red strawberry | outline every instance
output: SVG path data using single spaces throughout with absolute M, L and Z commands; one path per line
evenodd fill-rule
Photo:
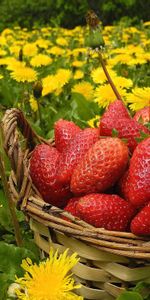
M 133 118 L 134 119 L 138 122 L 144 124 L 148 123 L 149 121 L 150 123 L 150 106 L 148 107 L 144 107 L 146 108 L 141 109 L 138 111 L 136 113 Z
M 107 138 L 102 138 L 93 145 L 87 152 L 74 170 L 72 175 L 71 184 L 71 189 L 73 193 L 77 194 L 87 193 L 100 192 L 104 191 L 115 184 L 119 178 L 120 178 L 124 171 L 128 162 L 128 149 L 126 145 L 123 141 L 118 138 L 113 138 L 109 137 Z
M 70 181 L 73 170 L 77 164 L 83 157 L 84 155 L 87 151 L 99 138 L 99 130 L 95 128 L 86 128 L 80 132 L 75 135 L 74 139 L 71 140 L 67 148 L 63 151 L 60 162 L 59 167 L 58 179 L 61 182 L 65 183 L 69 183 Z
M 136 235 L 150 235 L 150 203 L 149 201 L 148 205 L 143 208 L 134 218 L 131 223 L 130 229 L 131 227 L 131 232 Z
M 81 131 L 81 129 L 76 125 L 73 122 L 61 119 L 56 122 L 55 121 L 54 129 L 55 141 L 55 145 L 58 151 L 62 152 L 67 146 L 71 139 L 73 139 L 76 134 L 77 133 Z
M 135 149 L 138 143 L 136 140 L 136 138 L 141 136 L 141 132 L 143 132 L 149 134 L 149 130 L 143 125 L 138 123 L 136 120 L 124 118 L 119 118 L 117 119 L 105 118 L 103 115 L 100 122 L 100 135 L 103 136 L 112 136 L 112 133 L 113 129 L 116 129 L 118 133 L 118 137 L 127 139 L 129 148 L 132 153 L 134 149 Z
M 33 152 L 30 161 L 30 174 L 33 182 L 36 187 L 39 191 L 45 201 L 53 205 L 60 207 L 66 205 L 66 201 L 70 196 L 69 186 L 64 186 L 56 181 L 56 177 L 58 169 L 58 165 L 60 156 L 60 154 L 55 148 L 45 144 L 41 144 L 37 146 L 36 147 Z
M 71 198 L 67 204 L 67 206 L 65 206 L 64 210 L 71 213 L 73 216 L 77 216 L 78 218 L 78 213 L 76 208 L 77 206 L 77 204 L 80 198 L 76 197 L 72 198 Z M 67 219 L 66 217 L 65 219 Z
M 150 201 L 150 138 L 146 138 L 148 139 L 143 140 L 136 148 L 130 161 L 129 173 L 128 178 L 128 183 L 129 187 L 128 194 L 128 198 L 135 206 L 140 207 L 144 205 Z
M 108 118 L 109 120 L 109 118 L 118 120 L 118 118 L 126 118 L 130 119 L 131 118 L 127 109 L 121 100 L 115 100 L 112 104 L 111 102 L 107 109 L 103 115 L 103 117 L 107 119 Z
M 130 185 L 128 179 L 129 170 L 127 170 L 121 178 L 118 183 L 118 192 L 120 196 L 127 200 L 128 200 L 129 196 L 128 197 L 128 193 Z
M 109 230 L 122 231 L 126 231 L 130 222 L 132 218 L 135 214 L 135 210 L 132 205 L 116 195 L 98 194 L 90 194 L 80 198 L 80 199 L 77 205 L 77 210 L 80 217 L 82 219 L 86 222 L 96 227 L 103 228 Z

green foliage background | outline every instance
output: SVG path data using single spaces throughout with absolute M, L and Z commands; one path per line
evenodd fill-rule
M 1 0 L 0 3 L 1 12 L 0 25 L 0 30 L 13 25 L 19 25 L 30 28 L 35 24 L 39 25 L 44 24 L 63 26 L 63 27 L 72 28 L 77 25 L 85 23 L 85 17 L 86 11 L 90 8 L 94 9 L 104 24 L 111 24 L 115 21 L 123 17 L 131 17 L 133 24 L 140 20 L 147 21 L 149 18 L 149 1 L 137 0 L 66 0 L 68 1 L 62 0 L 19 0 Z

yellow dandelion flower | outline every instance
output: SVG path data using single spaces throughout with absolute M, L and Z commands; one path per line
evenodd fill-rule
M 127 65 L 129 64 L 131 59 L 132 59 L 132 56 L 128 54 L 120 54 L 114 57 L 109 59 L 107 63 L 109 63 L 107 64 L 113 66 L 119 63 L 122 64 L 127 64 Z
M 5 56 L 7 53 L 5 50 L 1 49 L 0 50 L 0 57 L 3 56 Z
M 3 45 L 7 45 L 7 41 L 5 37 L 4 36 L 0 36 L 0 45 L 5 46 Z
M 23 45 L 24 47 L 25 41 L 23 40 L 17 40 L 19 41 L 15 41 L 15 45 L 18 46 L 20 46 L 20 49 Z
M 25 44 L 23 48 L 23 52 L 24 56 L 31 57 L 36 55 L 38 51 L 38 49 L 35 43 L 29 43 Z
M 16 56 L 19 56 L 20 48 L 20 46 L 16 45 L 12 45 L 14 46 L 9 47 L 10 52 Z
M 75 80 L 80 79 L 82 79 L 84 77 L 84 73 L 80 70 L 76 70 L 73 77 L 74 77 Z
M 46 96 L 47 94 L 51 93 L 60 88 L 59 83 L 57 80 L 57 79 L 56 75 L 50 75 L 46 76 L 44 79 L 43 77 L 42 84 L 43 88 L 42 92 L 42 96 Z
M 37 44 L 35 45 L 37 45 L 41 48 L 46 49 L 51 45 L 51 41 L 40 38 L 38 39 L 37 39 L 35 43 Z
M 32 96 L 31 96 L 29 100 L 30 106 L 31 108 L 35 113 L 38 109 L 38 104 L 36 99 Z
M 42 54 L 38 54 L 32 58 L 30 62 L 32 66 L 37 67 L 49 65 L 52 61 L 52 59 L 47 55 Z
M 130 37 L 128 33 L 123 33 L 122 36 L 122 41 L 127 42 L 129 38 Z
M 108 36 L 104 36 L 103 34 L 103 39 L 105 44 L 108 45 L 110 44 L 109 37 Z
M 99 84 L 100 82 L 101 84 L 107 81 L 106 75 L 105 74 L 102 68 L 100 67 L 99 67 L 95 69 L 91 72 L 91 76 L 94 82 Z M 112 70 L 112 69 L 108 67 L 108 69 L 107 67 L 109 73 L 112 78 L 116 77 L 117 76 L 116 72 Z
M 144 21 L 144 26 L 150 26 L 150 21 L 146 21 L 145 23 Z
M 98 127 L 100 119 L 100 117 L 101 116 L 97 115 L 95 117 L 91 119 L 87 122 L 89 126 L 93 128 Z
M 19 300 L 79 300 L 83 300 L 84 297 L 78 296 L 74 293 L 74 289 L 79 289 L 81 285 L 76 285 L 71 273 L 70 274 L 71 269 L 75 266 L 78 261 L 77 254 L 75 253 L 70 256 L 67 255 L 68 251 L 67 249 L 63 254 L 58 255 L 58 251 L 54 252 L 51 248 L 49 258 L 45 261 L 40 262 L 39 265 L 35 264 L 28 258 L 22 262 L 22 268 L 26 271 L 24 277 L 15 279 L 20 285 L 22 289 L 15 290 Z
M 41 30 L 42 33 L 46 33 L 50 31 L 49 30 L 47 27 L 42 27 Z
M 93 96 L 93 87 L 90 82 L 84 81 L 83 81 L 79 83 L 74 85 L 72 89 L 72 92 L 76 93 L 80 93 L 81 94 L 87 99 L 85 100 L 92 100 Z
M 5 28 L 2 33 L 2 36 L 9 35 L 9 34 L 13 34 L 13 30 L 8 28 Z
M 145 52 L 143 55 L 143 58 L 147 60 L 145 61 L 150 61 L 150 53 L 149 52 Z
M 0 74 L 0 79 L 4 78 L 2 77 L 4 76 Z
M 124 53 L 130 54 L 130 55 L 134 54 L 138 55 L 136 54 L 143 54 L 144 53 L 144 49 L 140 46 L 128 45 L 128 46 L 124 48 Z
M 114 48 L 116 49 L 111 49 L 110 52 L 110 54 L 118 54 L 125 53 L 124 48 Z
M 20 30 L 22 28 L 20 26 L 16 26 L 15 25 L 14 30 Z
M 109 33 L 113 33 L 112 32 L 114 28 L 114 26 L 105 26 L 103 32 Z
M 63 55 L 64 55 L 65 51 L 64 49 L 56 46 L 54 46 L 49 49 L 47 51 L 48 54 L 52 54 L 56 56 Z
M 139 56 L 135 58 L 131 58 L 129 62 L 128 63 L 129 66 L 141 64 L 143 64 L 147 63 L 147 59 L 143 56 Z
M 97 87 L 95 91 L 95 95 L 94 93 L 95 98 L 95 102 L 97 102 L 100 106 L 105 108 L 106 107 L 112 102 L 114 102 L 116 99 L 116 97 L 110 85 L 109 84 L 105 84 L 105 85 Z M 117 86 L 117 88 L 121 96 L 125 96 L 126 94 L 125 90 L 122 89 Z
M 35 82 L 33 81 L 37 80 L 37 75 L 36 71 L 31 68 L 22 66 L 23 67 L 17 68 L 19 67 L 14 68 L 12 72 L 11 71 L 10 76 L 18 82 Z
M 63 89 L 64 88 L 59 88 L 55 90 L 54 93 L 57 97 L 58 96 L 62 93 Z
M 7 69 L 11 71 L 16 70 L 18 68 L 26 67 L 25 66 L 25 62 L 18 61 L 18 60 L 14 58 L 15 59 L 13 59 L 9 61 L 8 61 L 7 65 Z
M 115 85 L 119 86 L 121 88 L 128 88 L 132 87 L 133 83 L 132 80 L 124 77 L 119 76 L 115 76 L 117 77 L 112 78 Z
M 67 69 L 59 69 L 56 74 L 55 77 L 56 75 L 56 79 L 58 83 L 59 88 L 63 87 L 66 83 L 68 83 L 70 79 L 72 74 L 71 70 Z
M 78 56 L 80 54 L 86 54 L 87 52 L 87 48 L 76 48 L 72 50 L 72 54 L 75 56 Z
M 61 46 L 67 46 L 68 45 L 68 41 L 64 38 L 62 38 L 60 37 L 59 39 L 59 36 L 56 40 L 56 43 Z
M 94 51 L 91 51 L 90 56 L 91 59 L 96 58 L 100 57 L 99 56 L 98 52 Z
M 142 88 L 137 87 L 132 90 L 132 93 L 128 93 L 126 99 L 127 103 L 131 103 L 129 105 L 130 109 L 134 111 L 144 108 L 146 106 L 150 106 L 150 87 L 146 87 Z
M 11 63 L 17 60 L 13 57 L 7 57 L 5 58 L 0 58 L 0 65 L 9 65 L 9 63 Z
M 85 63 L 85 61 L 81 61 L 78 60 L 74 61 L 72 63 L 73 68 L 74 67 L 79 67 L 79 68 L 83 66 Z

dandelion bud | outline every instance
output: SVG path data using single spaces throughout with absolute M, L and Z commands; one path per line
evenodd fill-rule
M 7 293 L 9 297 L 17 299 L 17 297 L 16 290 L 20 289 L 20 284 L 16 283 L 12 283 L 9 287 Z
M 36 99 L 39 99 L 41 97 L 43 88 L 41 81 L 36 81 L 33 86 L 33 94 Z
M 86 21 L 90 28 L 94 30 L 95 29 L 99 26 L 100 22 L 99 18 L 98 17 L 94 11 L 92 10 L 88 10 L 87 14 L 86 15 Z
M 95 13 L 94 11 L 90 10 L 87 12 L 86 19 L 87 24 L 89 27 L 89 31 L 85 38 L 85 46 L 89 47 L 93 49 L 103 47 L 104 45 L 104 41 L 101 33 L 100 22 L 99 18 L 98 17 Z

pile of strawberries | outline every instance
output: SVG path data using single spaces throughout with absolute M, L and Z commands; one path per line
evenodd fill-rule
M 44 144 L 37 145 L 32 154 L 30 161 L 30 175 L 34 184 L 45 201 L 55 206 L 60 207 L 77 217 L 96 227 L 104 228 L 108 230 L 125 231 L 130 231 L 137 235 L 150 235 L 150 132 L 144 124 L 150 121 L 150 107 L 145 108 L 139 112 L 132 118 L 121 100 L 117 100 L 110 104 L 100 120 L 99 128 L 91 128 L 81 129 L 72 122 L 60 119 L 56 122 L 54 127 L 55 139 L 55 146 Z M 114 130 L 117 136 L 113 136 Z M 141 142 L 141 134 L 144 138 Z

